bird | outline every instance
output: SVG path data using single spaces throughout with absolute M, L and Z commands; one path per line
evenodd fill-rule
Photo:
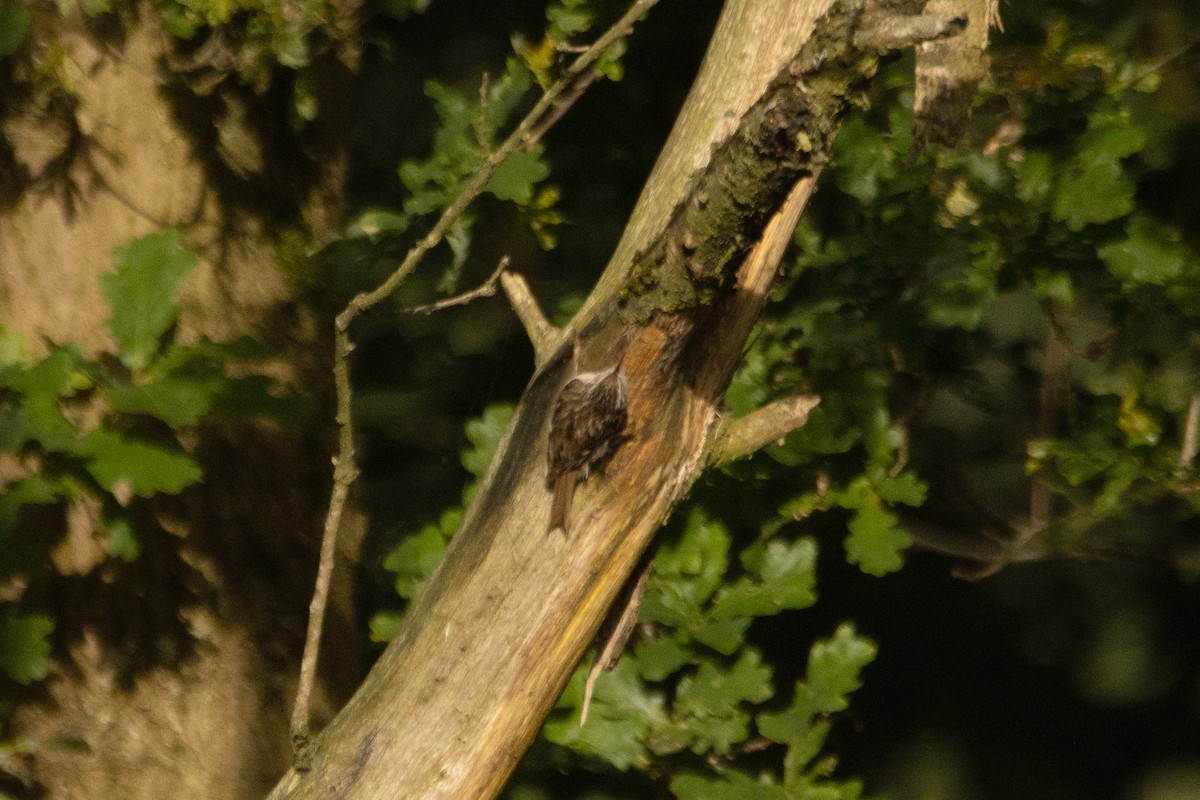
M 576 484 L 587 479 L 592 470 L 603 465 L 622 443 L 627 422 L 628 380 L 619 362 L 609 369 L 578 374 L 569 380 L 559 392 L 552 412 L 547 457 L 548 462 L 547 487 L 554 493 L 548 533 L 560 529 L 565 533 L 569 532 L 571 508 Z

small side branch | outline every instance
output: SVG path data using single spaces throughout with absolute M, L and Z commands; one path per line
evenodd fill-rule
M 868 21 L 854 34 L 854 42 L 857 46 L 887 52 L 904 49 L 922 43 L 939 40 L 956 35 L 966 27 L 967 21 L 966 16 L 934 13 L 911 15 L 881 16 Z
M 315 679 L 319 649 L 335 558 L 336 542 L 350 489 L 357 476 L 351 409 L 352 398 L 349 371 L 349 361 L 353 346 L 346 330 L 336 330 L 335 335 L 334 372 L 339 442 L 338 454 L 334 462 L 333 488 L 324 527 L 315 588 L 310 604 L 310 613 L 291 725 L 291 733 L 297 770 L 306 769 L 310 742 L 310 711 L 311 695 Z
M 719 466 L 749 456 L 764 446 L 785 436 L 792 431 L 804 425 L 810 413 L 820 403 L 820 398 L 813 395 L 801 395 L 774 401 L 742 418 L 727 420 L 719 432 L 709 460 L 712 466 Z
M 505 272 L 500 277 L 500 282 L 515 312 L 522 324 L 534 348 L 536 365 L 542 364 L 549 353 L 552 345 L 560 330 L 548 322 L 523 277 L 517 274 Z
M 501 281 L 510 262 L 509 256 L 504 256 L 487 280 L 474 289 L 455 296 L 431 303 L 407 307 L 398 310 L 403 313 L 418 313 L 428 315 L 444 309 L 469 303 L 478 298 L 488 296 L 493 296 L 496 291 L 497 284 Z
M 628 582 L 610 612 L 601 634 L 602 643 L 598 651 L 586 681 L 579 725 L 583 726 L 586 722 L 596 682 L 602 672 L 612 670 L 616 665 L 636 625 L 649 576 L 653 570 L 653 557 L 644 557 L 640 569 Z

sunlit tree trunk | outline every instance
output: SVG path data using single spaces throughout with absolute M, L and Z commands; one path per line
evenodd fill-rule
M 66 531 L 55 547 L 49 598 L 32 598 L 52 612 L 58 653 L 42 695 L 30 696 L 17 710 L 10 736 L 31 751 L 23 778 L 50 798 L 259 798 L 288 763 L 287 710 L 314 562 L 315 515 L 328 462 L 312 444 L 270 425 L 246 425 L 237 431 L 206 429 L 193 441 L 194 455 L 208 468 L 206 482 L 181 497 L 155 505 L 141 540 L 142 556 L 130 564 L 113 564 L 95 524 L 100 501 L 86 496 L 71 504 L 49 531 Z M 35 11 L 24 92 L 11 92 L 3 104 L 3 134 L 11 149 L 0 191 L 0 324 L 22 336 L 34 356 L 46 352 L 41 339 L 77 342 L 90 355 L 112 349 L 98 277 L 111 267 L 111 250 L 131 238 L 172 225 L 201 259 L 185 290 L 179 336 L 187 342 L 203 335 L 222 341 L 247 333 L 268 339 L 285 357 L 271 368 L 286 383 L 296 384 L 326 373 L 318 327 L 297 302 L 276 263 L 274 223 L 281 210 L 258 204 L 262 185 L 289 170 L 303 170 L 308 218 L 336 222 L 343 158 L 339 141 L 322 141 L 323 168 L 304 162 L 262 162 L 261 172 L 241 178 L 216 156 L 212 109 L 221 103 L 184 92 L 171 68 L 172 44 L 149 9 L 124 7 L 98 20 L 74 11 L 63 19 L 52 5 Z M 251 92 L 228 80 L 222 101 L 263 102 Z M 60 72 L 37 60 L 61 47 Z M 245 130 L 251 144 L 259 132 Z

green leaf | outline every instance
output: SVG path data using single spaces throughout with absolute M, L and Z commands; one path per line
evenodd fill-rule
M 437 282 L 438 291 L 448 293 L 453 292 L 457 285 L 463 267 L 469 255 L 473 237 L 472 231 L 474 223 L 473 219 L 469 214 L 465 214 L 450 225 L 445 237 L 445 242 L 451 251 L 452 258 Z
M 130 520 L 123 516 L 103 520 L 102 524 L 107 540 L 107 550 L 109 554 L 128 562 L 136 560 L 140 551 L 138 540 Z
M 728 770 L 721 777 L 710 778 L 691 773 L 685 773 L 674 776 L 670 781 L 670 789 L 676 800 L 792 800 L 795 796 L 787 792 L 781 787 L 772 783 L 765 777 L 756 779 L 735 770 Z
M 911 471 L 906 471 L 894 476 L 886 476 L 875 485 L 881 499 L 887 504 L 901 504 L 914 507 L 918 507 L 924 504 L 927 492 L 927 485 Z
M 1089 115 L 1088 126 L 1079 143 L 1078 158 L 1097 163 L 1123 158 L 1138 152 L 1145 146 L 1146 132 L 1144 128 L 1133 121 L 1128 111 L 1124 109 L 1101 108 Z
M 363 235 L 373 237 L 388 233 L 399 234 L 407 230 L 411 221 L 408 215 L 385 209 L 367 209 L 347 226 L 347 232 L 351 235 Z
M 151 362 L 159 350 L 159 339 L 176 320 L 178 310 L 176 304 L 183 280 L 197 264 L 196 256 L 182 247 L 177 230 L 172 229 L 142 237 L 114 250 L 114 271 L 100 277 L 102 292 L 113 313 L 106 324 L 116 340 L 121 360 L 132 369 L 141 370 Z
M 131 439 L 103 429 L 95 429 L 82 440 L 78 453 L 88 459 L 86 469 L 101 486 L 113 493 L 127 490 L 140 497 L 149 497 L 157 493 L 177 494 L 202 478 L 202 471 L 197 463 L 182 452 Z
M 1039 209 L 1047 208 L 1054 186 L 1054 179 L 1057 168 L 1052 157 L 1048 153 L 1037 151 L 1029 151 L 1024 159 L 1011 162 L 1016 180 L 1014 189 L 1016 195 L 1022 202 Z
M 793 543 L 777 540 L 750 549 L 742 555 L 742 561 L 751 575 L 741 578 L 734 584 L 721 587 L 715 597 L 711 614 L 714 619 L 725 619 L 743 616 L 767 616 L 777 614 L 780 610 L 805 608 L 815 602 L 815 567 L 817 548 L 813 539 L 802 539 Z
M 476 138 L 483 138 L 490 143 L 496 143 L 498 130 L 509 121 L 534 83 L 534 76 L 521 59 L 516 56 L 510 56 L 506 60 L 504 73 L 497 79 L 492 81 L 488 94 L 486 128 Z M 481 117 L 476 114 L 475 125 Z
M 1180 277 L 1184 271 L 1186 260 L 1186 252 L 1178 230 L 1160 224 L 1146 216 L 1138 215 L 1131 219 L 1126 229 L 1126 238 L 1098 247 L 1098 254 L 1107 264 L 1110 272 L 1128 286 L 1142 284 L 1164 285 Z
M 864 572 L 878 577 L 897 570 L 903 566 L 902 551 L 911 544 L 911 537 L 897 525 L 897 518 L 881 506 L 876 497 L 859 508 L 848 525 L 849 533 L 845 541 L 848 562 L 859 566 Z
M 15 515 L 21 506 L 28 504 L 37 504 L 42 505 L 56 502 L 64 496 L 64 489 L 61 483 L 49 480 L 40 474 L 33 474 L 3 485 L 3 492 L 0 492 L 0 520 L 9 515 Z M 4 525 L 0 521 L 0 530 L 4 530 Z
M 567 1 L 547 6 L 546 15 L 549 24 L 547 35 L 558 41 L 566 41 L 574 35 L 587 31 L 593 23 L 593 15 L 585 3 Z
M 814 721 L 790 740 L 784 759 L 784 786 L 790 789 L 807 784 L 807 767 L 820 755 L 832 726 L 831 721 L 824 720 Z M 760 717 L 758 723 L 761 729 L 764 720 Z
M 724 655 L 731 655 L 743 645 L 746 631 L 749 627 L 752 621 L 750 617 L 735 617 L 716 620 L 709 619 L 694 629 L 692 633 L 695 640 Z
M 439 524 L 425 525 L 417 534 L 405 537 L 384 559 L 383 566 L 396 574 L 395 589 L 400 596 L 411 600 L 419 596 L 444 554 L 448 539 Z
M 693 509 L 685 523 L 683 531 L 678 540 L 663 542 L 655 559 L 654 577 L 650 582 L 643 603 L 641 613 L 643 619 L 680 627 L 699 623 L 702 618 L 700 609 L 719 585 L 728 565 L 729 534 L 722 524 L 708 519 L 698 507 Z
M 464 467 L 479 480 L 483 477 L 493 458 L 500 441 L 508 429 L 514 410 L 512 404 L 498 404 L 487 407 L 481 416 L 467 423 L 465 431 L 470 447 L 461 454 L 461 461 Z
M 859 637 L 851 624 L 841 624 L 831 639 L 816 642 L 810 650 L 805 680 L 798 682 L 790 706 L 782 712 L 758 714 L 757 725 L 760 733 L 773 741 L 785 744 L 805 742 L 817 717 L 845 710 L 848 706 L 848 695 L 861 686 L 861 670 L 875 658 L 876 648 L 869 640 Z
M 1063 311 L 1070 312 L 1074 310 L 1076 303 L 1076 291 L 1071 277 L 1069 273 L 1055 271 L 1045 268 L 1040 268 L 1035 271 L 1035 278 L 1034 291 L 1038 297 L 1050 301 L 1054 306 Z
M 866 204 L 871 204 L 879 199 L 883 184 L 894 180 L 898 173 L 899 164 L 896 154 L 883 132 L 869 127 L 862 117 L 856 116 L 843 125 L 834 144 L 834 159 L 840 168 L 833 174 L 840 190 Z
M 1120 159 L 1140 150 L 1144 144 L 1145 132 L 1120 112 L 1104 109 L 1091 114 L 1088 128 L 1080 139 L 1079 148 L 1061 174 L 1051 206 L 1051 217 L 1064 222 L 1072 231 L 1079 231 L 1089 224 L 1106 222 L 1128 214 L 1133 208 L 1135 184 L 1125 175 Z
M 27 3 L 20 0 L 0 0 L 0 57 L 8 56 L 15 52 L 24 40 L 28 32 L 31 16 L 31 9 Z
M 976 329 L 995 300 L 997 292 L 996 277 L 1001 264 L 1002 253 L 998 249 L 986 248 L 974 255 L 958 277 L 953 277 L 938 284 L 923 298 L 926 308 L 926 319 L 933 326 L 948 328 Z
M 166 378 L 145 385 L 116 384 L 105 387 L 101 392 L 106 401 L 114 410 L 132 414 L 145 414 L 162 420 L 174 428 L 195 424 L 209 408 L 218 387 L 211 381 Z
M 1161 426 L 1151 413 L 1138 403 L 1138 392 L 1131 388 L 1125 392 L 1121 400 L 1117 425 L 1126 438 L 1126 445 L 1131 448 L 1157 444 L 1161 437 L 1162 430 Z
M 0 670 L 17 682 L 25 685 L 46 677 L 50 652 L 49 635 L 55 626 L 50 618 L 41 614 L 22 615 L 11 612 L 0 617 Z
M 7 425 L 4 445 L 11 450 L 31 441 L 37 442 L 48 450 L 71 451 L 77 443 L 78 433 L 63 414 L 59 399 L 70 394 L 76 384 L 73 379 L 78 364 L 73 353 L 65 348 L 55 348 L 45 359 L 28 367 L 12 367 L 5 376 L 7 385 L 22 396 L 13 411 L 14 417 Z
M 670 727 L 656 733 L 655 751 L 661 754 L 687 747 L 697 754 L 709 753 L 726 754 L 736 744 L 745 740 L 749 734 L 750 715 L 740 707 L 744 703 L 761 703 L 773 695 L 770 667 L 763 664 L 760 653 L 747 647 L 733 665 L 726 669 L 707 661 L 701 664 L 696 674 L 680 680 L 672 709 Z
M 660 636 L 644 640 L 638 644 L 633 653 L 633 659 L 642 677 L 650 681 L 662 681 L 685 665 L 694 662 L 695 656 L 673 636 Z
M 620 38 L 609 45 L 596 63 L 595 69 L 602 74 L 609 80 L 615 82 L 622 80 L 624 73 L 624 66 L 621 60 L 627 49 L 626 39 Z
M 540 145 L 532 151 L 519 149 L 511 153 L 499 166 L 488 182 L 486 189 L 500 199 L 514 202 L 520 205 L 529 205 L 532 200 L 536 184 L 546 178 L 551 171 L 542 159 L 543 149 Z
M 580 664 L 555 708 L 560 709 L 544 725 L 543 734 L 547 740 L 602 759 L 623 771 L 633 765 L 643 769 L 648 762 L 646 747 L 648 730 L 666 725 L 667 721 L 661 694 L 647 691 L 630 660 L 622 658 L 614 669 L 599 675 L 586 724 L 580 726 L 578 710 L 582 704 L 588 664 Z
M 372 642 L 381 643 L 389 642 L 398 634 L 405 616 L 402 612 L 378 612 L 371 617 L 369 623 L 369 637 Z
M 1095 164 L 1072 164 L 1062 173 L 1051 207 L 1051 214 L 1054 219 L 1064 222 L 1071 231 L 1080 231 L 1089 224 L 1106 222 L 1128 214 L 1133 208 L 1134 183 L 1126 177 L 1120 164 L 1112 161 Z

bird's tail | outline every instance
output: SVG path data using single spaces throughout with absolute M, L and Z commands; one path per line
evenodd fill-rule
M 570 470 L 557 476 L 554 483 L 552 506 L 548 534 L 560 529 L 565 533 L 569 532 L 571 509 L 576 482 L 576 471 Z

